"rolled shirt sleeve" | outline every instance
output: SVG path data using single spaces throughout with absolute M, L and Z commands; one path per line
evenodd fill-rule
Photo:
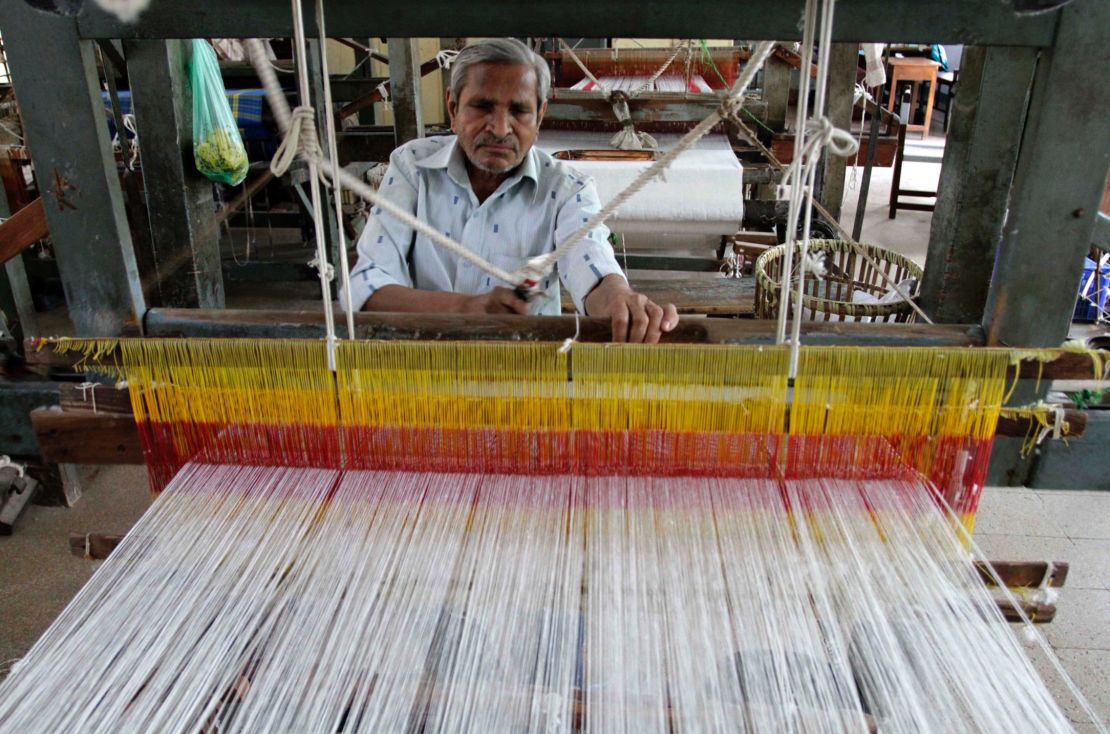
M 594 228 L 556 264 L 561 281 L 570 294 L 579 313 L 586 314 L 584 299 L 602 279 L 610 274 L 624 275 L 615 258 L 612 247 L 608 241 L 609 229 L 603 224 Z M 596 187 L 591 178 L 585 177 L 576 185 L 558 213 L 555 232 L 555 246 L 561 243 L 601 209 Z
M 354 311 L 361 310 L 369 298 L 380 288 L 389 285 L 413 286 L 408 260 L 414 234 L 412 229 L 374 206 L 357 244 L 358 260 L 350 274 L 351 294 L 351 306 Z M 400 160 L 397 150 L 392 156 L 378 193 L 407 211 L 415 213 L 417 204 L 417 188 L 415 171 Z M 346 295 L 340 292 L 341 308 L 346 308 Z

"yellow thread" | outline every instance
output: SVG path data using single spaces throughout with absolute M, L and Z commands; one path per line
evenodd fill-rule
M 265 451 L 285 451 L 311 463 L 312 437 L 327 431 L 362 437 L 339 450 L 358 451 L 381 445 L 403 451 L 409 438 L 374 439 L 374 430 L 405 435 L 425 430 L 430 439 L 413 439 L 417 451 L 450 450 L 457 459 L 487 446 L 481 437 L 440 444 L 435 436 L 480 431 L 520 434 L 497 453 L 501 459 L 542 454 L 544 467 L 574 466 L 575 445 L 541 438 L 599 433 L 636 435 L 640 452 L 626 455 L 655 469 L 674 459 L 698 471 L 746 466 L 775 448 L 773 442 L 734 461 L 726 452 L 746 451 L 765 437 L 822 438 L 802 445 L 800 458 L 784 456 L 809 471 L 854 472 L 858 467 L 899 465 L 960 487 L 964 473 L 958 453 L 992 437 L 1007 389 L 1005 375 L 1014 353 L 1002 349 L 856 348 L 803 347 L 794 388 L 787 388 L 787 348 L 684 345 L 666 346 L 578 344 L 570 354 L 560 354 L 556 343 L 398 342 L 341 342 L 337 348 L 335 373 L 328 370 L 325 342 L 305 340 L 69 339 L 56 342 L 58 352 L 79 352 L 86 360 L 113 359 L 113 365 L 87 367 L 127 380 L 138 423 L 161 425 L 181 456 L 188 457 L 202 440 L 206 451 L 231 446 L 219 456 L 250 456 L 255 430 L 272 429 Z M 688 435 L 733 436 L 731 441 L 699 440 L 657 445 L 655 437 Z M 601 463 L 610 458 L 604 452 L 622 450 L 619 443 L 594 445 Z M 707 456 L 685 456 L 689 451 L 704 451 Z

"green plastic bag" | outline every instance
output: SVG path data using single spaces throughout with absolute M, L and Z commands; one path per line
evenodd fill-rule
M 193 39 L 190 66 L 190 79 L 193 101 L 193 140 L 195 165 L 202 174 L 211 180 L 235 186 L 245 180 L 249 165 L 246 150 L 226 96 L 217 58 L 213 49 L 205 39 Z

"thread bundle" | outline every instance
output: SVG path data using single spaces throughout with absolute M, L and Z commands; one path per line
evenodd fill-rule
M 71 346 L 92 354 L 119 349 L 118 375 L 127 379 L 155 487 L 163 487 L 185 462 L 423 471 L 601 475 L 882 478 L 921 474 L 970 522 L 984 481 L 992 434 L 1005 393 L 1008 351 L 987 349 L 872 349 L 803 347 L 797 378 L 791 387 L 785 378 L 788 349 L 777 347 L 578 345 L 567 355 L 543 343 L 340 342 L 335 373 L 328 370 L 324 343 L 315 341 L 166 339 L 74 342 Z
M 0 688 L 0 732 L 54 731 L 575 732 L 1062 732 L 1071 730 L 981 583 L 928 487 L 920 482 L 882 480 L 447 474 L 188 464 Z
M 1009 354 L 987 350 L 802 349 L 797 379 L 788 384 L 786 348 L 575 346 L 568 355 L 547 344 L 341 343 L 333 374 L 322 342 L 127 340 L 72 343 L 89 356 L 120 355 L 111 372 L 127 379 L 154 484 L 166 491 L 0 688 L 0 732 L 39 731 L 530 731 L 1065 732 L 1071 726 L 1024 655 L 954 532 L 950 504 L 970 526 L 1004 389 Z

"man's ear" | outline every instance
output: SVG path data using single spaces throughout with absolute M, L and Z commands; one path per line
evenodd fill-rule
M 548 102 L 545 100 L 540 107 L 538 112 L 537 127 L 541 125 L 547 110 L 548 106 Z
M 446 91 L 446 105 L 450 123 L 451 130 L 455 132 L 455 120 L 457 112 L 457 102 L 453 96 L 452 90 L 449 87 Z

